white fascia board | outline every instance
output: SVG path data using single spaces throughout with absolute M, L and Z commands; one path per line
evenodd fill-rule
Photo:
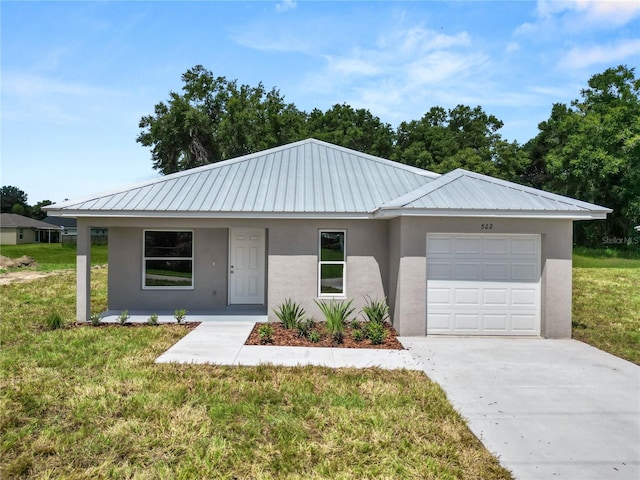
M 317 212 L 206 212 L 152 211 L 114 211 L 110 210 L 98 211 L 68 210 L 55 211 L 55 216 L 78 218 L 178 218 L 211 219 L 233 219 L 237 218 L 250 219 L 362 219 L 371 219 L 372 217 L 370 213 L 348 212 L 331 213 Z
M 581 212 L 575 211 L 536 211 L 504 210 L 452 210 L 440 209 L 436 210 L 416 209 L 409 211 L 406 209 L 383 209 L 375 211 L 372 217 L 381 219 L 405 216 L 436 217 L 486 217 L 545 219 L 558 219 L 587 220 L 606 219 L 608 212 L 588 211 Z

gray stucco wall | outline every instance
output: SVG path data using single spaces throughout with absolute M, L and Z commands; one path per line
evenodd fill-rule
M 358 310 L 363 305 L 365 294 L 377 300 L 387 296 L 388 283 L 388 221 L 335 220 L 228 220 L 182 219 L 164 220 L 146 219 L 142 222 L 131 219 L 95 219 L 99 225 L 104 223 L 109 225 L 109 308 L 115 310 L 129 309 L 166 310 L 185 308 L 191 311 L 223 311 L 227 305 L 228 229 L 234 227 L 263 228 L 267 230 L 266 304 L 271 320 L 277 319 L 271 310 L 288 298 L 292 298 L 300 302 L 308 314 L 319 320 L 323 317 L 313 300 L 317 298 L 319 230 L 347 230 L 347 271 L 346 297 L 355 300 L 353 304 Z M 194 230 L 194 290 L 143 290 L 142 285 L 142 237 L 144 228 L 186 228 Z
M 391 275 L 395 280 L 396 297 L 394 307 L 394 325 L 401 335 L 426 335 L 426 237 L 427 233 L 482 233 L 480 225 L 490 223 L 493 227 L 490 233 L 541 234 L 541 336 L 549 338 L 569 338 L 571 333 L 572 263 L 572 220 L 559 220 L 482 218 L 402 217 L 392 221 L 390 235 L 393 244 L 399 243 L 400 256 L 397 275 Z
M 226 305 L 227 291 L 228 234 L 226 229 L 218 228 L 194 228 L 194 288 L 190 290 L 172 290 L 168 289 L 152 290 L 142 288 L 143 228 L 132 228 L 114 227 L 109 230 L 109 274 L 108 285 L 109 291 L 108 300 L 109 308 L 115 310 L 127 309 L 132 310 L 140 309 L 153 311 L 170 310 L 185 308 L 191 311 L 221 309 Z

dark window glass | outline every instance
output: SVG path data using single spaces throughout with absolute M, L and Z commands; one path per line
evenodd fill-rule
M 160 231 L 147 231 L 145 234 L 145 257 L 192 257 L 192 232 Z
M 145 286 L 185 287 L 192 287 L 192 280 L 193 276 L 191 260 L 145 260 Z
M 320 249 L 321 261 L 344 261 L 345 257 L 344 252 L 344 232 L 332 232 L 329 231 L 325 232 L 321 232 L 321 244 Z
M 344 294 L 344 264 L 320 264 L 320 294 Z

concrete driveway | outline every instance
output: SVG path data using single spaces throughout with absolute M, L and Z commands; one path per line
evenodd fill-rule
M 425 373 L 443 387 L 453 405 L 467 420 L 473 432 L 515 477 L 522 480 L 559 478 L 580 480 L 593 479 L 640 479 L 640 367 L 577 341 L 565 340 L 488 338 L 420 338 L 402 337 L 401 341 L 424 366 Z

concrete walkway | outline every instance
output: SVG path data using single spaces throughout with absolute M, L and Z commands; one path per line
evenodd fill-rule
M 441 385 L 453 405 L 467 420 L 472 431 L 515 477 L 522 480 L 559 478 L 580 480 L 595 479 L 640 479 L 640 367 L 575 340 L 545 340 L 541 339 L 404 337 L 399 339 L 423 365 L 426 375 Z
M 422 370 L 422 365 L 406 350 L 358 349 L 310 347 L 249 346 L 244 344 L 256 322 L 238 319 L 228 321 L 220 319 L 202 323 L 156 359 L 156 363 L 182 363 L 253 366 L 264 364 L 284 366 L 303 366 L 310 365 L 337 368 L 348 367 L 359 368 L 376 367 L 388 369 L 399 369 Z

